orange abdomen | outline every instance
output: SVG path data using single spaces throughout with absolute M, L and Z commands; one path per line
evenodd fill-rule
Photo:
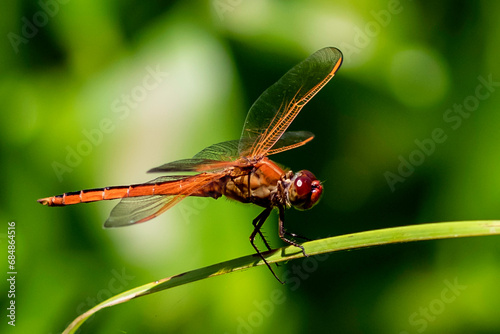
M 38 202 L 44 205 L 53 206 L 62 206 L 74 204 L 131 197 L 158 195 L 180 195 L 217 198 L 221 196 L 220 175 L 216 177 L 208 173 L 204 173 L 196 175 L 180 177 L 176 180 L 154 183 L 154 181 L 149 183 L 124 186 L 120 186 L 83 190 L 74 192 L 70 192 L 50 197 L 39 199 Z

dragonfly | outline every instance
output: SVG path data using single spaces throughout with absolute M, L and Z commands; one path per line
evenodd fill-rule
M 152 169 L 147 172 L 167 174 L 146 183 L 84 190 L 38 199 L 39 203 L 49 206 L 61 206 L 105 200 L 121 199 L 119 203 L 114 207 L 104 225 L 105 228 L 121 227 L 145 222 L 158 216 L 189 196 L 208 197 L 216 199 L 222 196 L 244 203 L 252 203 L 265 209 L 253 220 L 253 231 L 249 237 L 251 245 L 279 282 L 283 283 L 274 272 L 255 243 L 255 239 L 258 234 L 268 250 L 272 250 L 261 231 L 262 227 L 274 208 L 278 210 L 278 233 L 281 240 L 298 248 L 307 256 L 304 247 L 295 241 L 298 235 L 286 231 L 284 215 L 285 209 L 293 207 L 299 210 L 311 209 L 319 201 L 323 191 L 323 185 L 311 171 L 303 170 L 295 173 L 282 167 L 268 158 L 268 156 L 302 146 L 311 141 L 315 136 L 309 131 L 286 131 L 301 110 L 330 80 L 341 66 L 343 57 L 341 51 L 333 47 L 327 47 L 317 51 L 291 69 L 275 83 L 262 93 L 250 108 L 245 121 L 240 139 L 218 143 L 207 147 L 189 159 L 177 160 Z

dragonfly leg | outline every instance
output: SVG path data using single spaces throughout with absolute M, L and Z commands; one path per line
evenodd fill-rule
M 252 223 L 254 227 L 254 232 L 257 231 L 257 232 L 263 241 L 265 245 L 269 251 L 272 250 L 272 249 L 263 234 L 260 228 L 266 220 L 270 214 L 271 210 L 269 207 L 268 209 L 266 209 L 262 212 L 254 219 Z M 257 224 L 258 225 L 260 221 L 262 221 L 259 228 L 257 228 Z
M 286 232 L 285 228 L 284 227 L 284 209 L 282 205 L 278 206 L 279 212 L 279 235 L 282 240 L 289 244 L 297 247 L 301 249 L 303 254 L 307 257 L 308 255 L 305 251 L 304 247 L 296 242 L 285 237 L 286 235 L 297 236 L 294 234 Z
M 302 239 L 306 241 L 310 241 L 313 240 L 306 237 L 293 233 L 289 232 L 285 230 L 284 234 L 288 236 L 290 236 L 296 238 Z
M 271 212 L 272 208 L 267 208 L 260 214 L 254 219 L 253 223 L 254 227 L 254 231 L 252 233 L 250 237 L 250 241 L 257 253 L 267 266 L 277 280 L 282 284 L 285 283 L 279 279 L 276 274 L 272 269 L 270 265 L 259 250 L 254 241 L 257 234 L 259 234 L 270 251 L 271 249 L 269 245 L 263 236 L 260 230 L 266 220 Z

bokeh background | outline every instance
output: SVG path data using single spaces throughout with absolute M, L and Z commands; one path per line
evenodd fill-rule
M 210 1 L 40 1 L 4 1 L 1 6 L 0 99 L 1 174 L 0 237 L 6 264 L 7 221 L 15 221 L 17 234 L 16 328 L 8 327 L 5 315 L 0 326 L 19 333 L 57 333 L 82 312 L 114 294 L 168 276 L 253 253 L 248 240 L 258 208 L 224 200 L 190 199 L 151 222 L 122 229 L 105 230 L 101 227 L 114 203 L 104 202 L 60 208 L 42 207 L 35 199 L 81 189 L 143 182 L 156 177 L 145 173 L 148 169 L 176 159 L 187 158 L 212 143 L 238 138 L 247 111 L 257 96 L 294 65 L 321 47 L 336 46 L 344 52 L 344 64 L 332 81 L 308 104 L 290 128 L 315 132 L 317 138 L 305 147 L 278 155 L 273 159 L 295 170 L 311 169 L 325 184 L 322 202 L 309 212 L 287 211 L 288 229 L 312 239 L 379 228 L 443 221 L 500 218 L 500 70 L 499 2 L 489 1 L 412 1 L 408 0 L 346 1 L 315 0 L 311 1 L 216 0 Z M 500 333 L 500 237 L 486 237 L 394 245 L 333 254 L 316 261 L 295 261 L 278 267 L 277 274 L 292 278 L 293 284 L 281 286 L 264 267 L 194 283 L 103 310 L 82 327 L 81 333 L 300 333 L 323 332 L 350 333 Z M 267 222 L 264 230 L 275 247 L 283 245 L 277 236 L 276 214 Z M 1 309 L 7 308 L 7 281 L 1 280 Z

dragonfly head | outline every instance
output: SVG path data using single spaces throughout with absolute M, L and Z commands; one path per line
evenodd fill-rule
M 306 210 L 312 208 L 319 200 L 321 196 L 323 188 L 320 181 L 316 179 L 316 178 L 311 172 L 306 170 L 298 171 L 292 178 L 288 191 L 288 198 L 292 206 L 299 210 Z

